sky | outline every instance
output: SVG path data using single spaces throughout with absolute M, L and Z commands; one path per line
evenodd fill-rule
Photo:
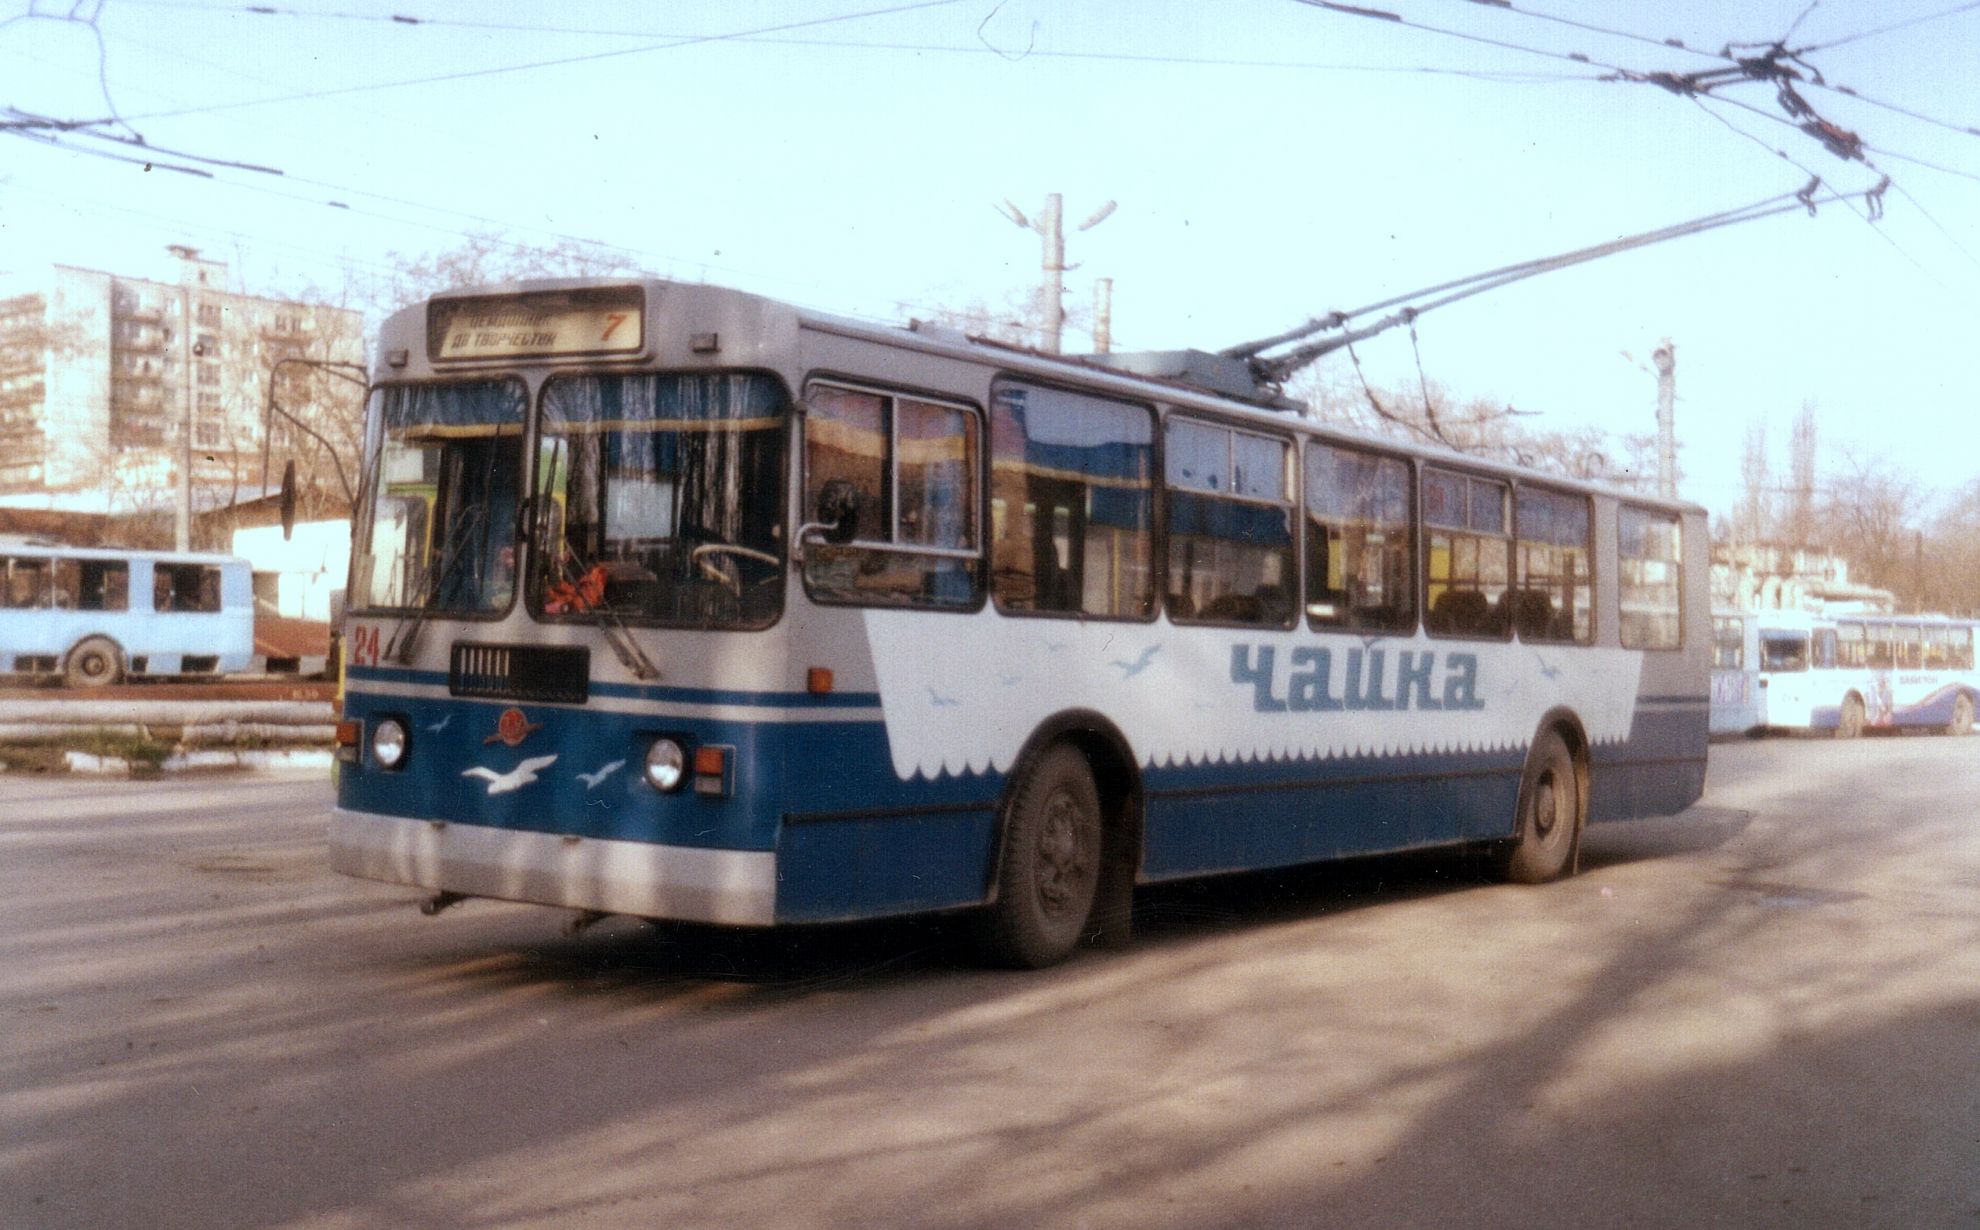
M 1818 174 L 1827 195 L 1892 184 L 1877 204 L 1851 198 L 1594 262 L 1441 308 L 1355 349 L 1378 386 L 1414 387 L 1418 370 L 1457 397 L 1511 402 L 1539 430 L 1651 431 L 1657 394 L 1648 356 L 1665 337 L 1675 343 L 1683 495 L 1723 512 L 1736 504 L 1748 428 L 1765 425 L 1774 475 L 1786 475 L 1789 430 L 1804 401 L 1816 404 L 1822 470 L 1879 458 L 1942 493 L 1980 478 L 1968 378 L 1980 288 L 1980 0 L 1678 0 L 1654 6 L 1599 0 L 1365 0 L 1360 13 L 1301 0 L 772 0 L 658 4 L 322 0 L 0 0 L 0 207 L 0 273 L 63 263 L 170 281 L 169 244 L 196 245 L 254 293 L 328 292 L 491 229 L 522 243 L 597 242 L 664 276 L 718 283 L 833 312 L 893 322 L 1017 294 L 1039 281 L 1040 240 L 998 212 L 1004 201 L 1031 215 L 1061 192 L 1069 228 L 1113 200 L 1114 214 L 1067 239 L 1069 310 L 1090 308 L 1094 278 L 1112 278 L 1115 349 L 1219 348 L 1466 275 L 1792 194 Z M 1772 84 L 1748 80 L 1696 97 L 1616 75 L 1720 71 L 1776 42 L 1804 52 L 1796 91 L 1822 121 L 1864 142 L 1862 159 L 1842 159 L 1789 120 Z M 25 116 L 118 122 L 69 131 L 5 128 Z M 1351 378 L 1346 355 L 1323 359 L 1322 378 Z

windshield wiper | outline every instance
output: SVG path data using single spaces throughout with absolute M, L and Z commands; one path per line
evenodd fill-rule
M 451 579 L 479 522 L 487 517 L 485 505 L 475 504 L 463 514 L 458 533 L 445 556 L 429 562 L 416 579 L 413 590 L 424 595 L 410 616 L 401 617 L 382 655 L 403 665 L 409 663 L 418 633 L 428 617 L 439 608 L 440 596 Z
M 609 580 L 603 565 L 581 558 L 564 539 L 555 549 L 547 545 L 543 548 L 555 561 L 556 571 L 577 600 L 572 604 L 581 612 L 594 612 L 602 617 L 599 625 L 605 633 L 607 642 L 622 665 L 642 681 L 660 678 L 660 672 L 642 650 L 619 610 L 605 596 Z M 583 593 L 584 578 L 595 573 L 599 577 L 596 596 Z M 576 565 L 576 576 L 572 574 L 572 565 Z

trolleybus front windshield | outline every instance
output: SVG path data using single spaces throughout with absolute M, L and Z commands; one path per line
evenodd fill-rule
M 774 622 L 782 607 L 785 421 L 783 392 L 775 379 L 747 374 L 618 374 L 554 377 L 543 390 L 537 477 L 539 520 L 529 593 L 531 611 L 544 618 L 611 619 L 698 627 L 757 628 Z
M 416 610 L 452 614 L 495 614 L 510 607 L 515 585 L 515 526 L 523 472 L 521 461 L 526 393 L 521 381 L 503 379 L 440 385 L 387 386 L 378 390 L 369 450 L 371 499 L 359 529 L 351 603 L 354 609 Z

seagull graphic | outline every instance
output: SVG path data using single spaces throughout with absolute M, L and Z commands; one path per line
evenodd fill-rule
M 487 794 L 491 796 L 515 791 L 538 780 L 538 771 L 547 767 L 559 759 L 556 754 L 527 758 L 507 773 L 498 773 L 492 769 L 482 766 L 476 766 L 462 771 L 462 776 L 481 778 L 488 781 Z
M 1120 660 L 1113 660 L 1108 664 L 1123 671 L 1123 679 L 1130 679 L 1138 675 L 1148 667 L 1161 647 L 1159 643 L 1143 650 L 1139 657 L 1132 663 Z
M 931 704 L 935 707 L 953 707 L 959 704 L 957 700 L 938 694 L 932 686 L 927 686 L 927 690 L 931 699 Z
M 580 780 L 584 782 L 588 791 L 596 788 L 626 764 L 626 759 L 622 758 L 608 763 L 590 773 L 580 772 L 574 775 Z
M 1541 674 L 1545 677 L 1551 679 L 1559 679 L 1561 672 L 1560 667 L 1548 663 L 1546 659 L 1535 649 L 1535 656 L 1540 665 Z
M 1021 681 L 1022 676 L 1014 674 L 1008 675 L 1000 673 L 998 677 L 1000 684 L 1005 687 L 1012 687 Z
M 438 722 L 424 726 L 427 731 L 433 733 L 439 733 L 445 729 L 447 725 L 452 721 L 453 714 L 449 713 Z

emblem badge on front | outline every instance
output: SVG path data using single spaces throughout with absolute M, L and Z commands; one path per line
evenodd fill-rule
M 521 709 L 512 707 L 503 711 L 498 720 L 496 731 L 484 739 L 484 745 L 500 742 L 510 747 L 517 747 L 533 732 L 539 729 L 542 724 L 530 722 Z

